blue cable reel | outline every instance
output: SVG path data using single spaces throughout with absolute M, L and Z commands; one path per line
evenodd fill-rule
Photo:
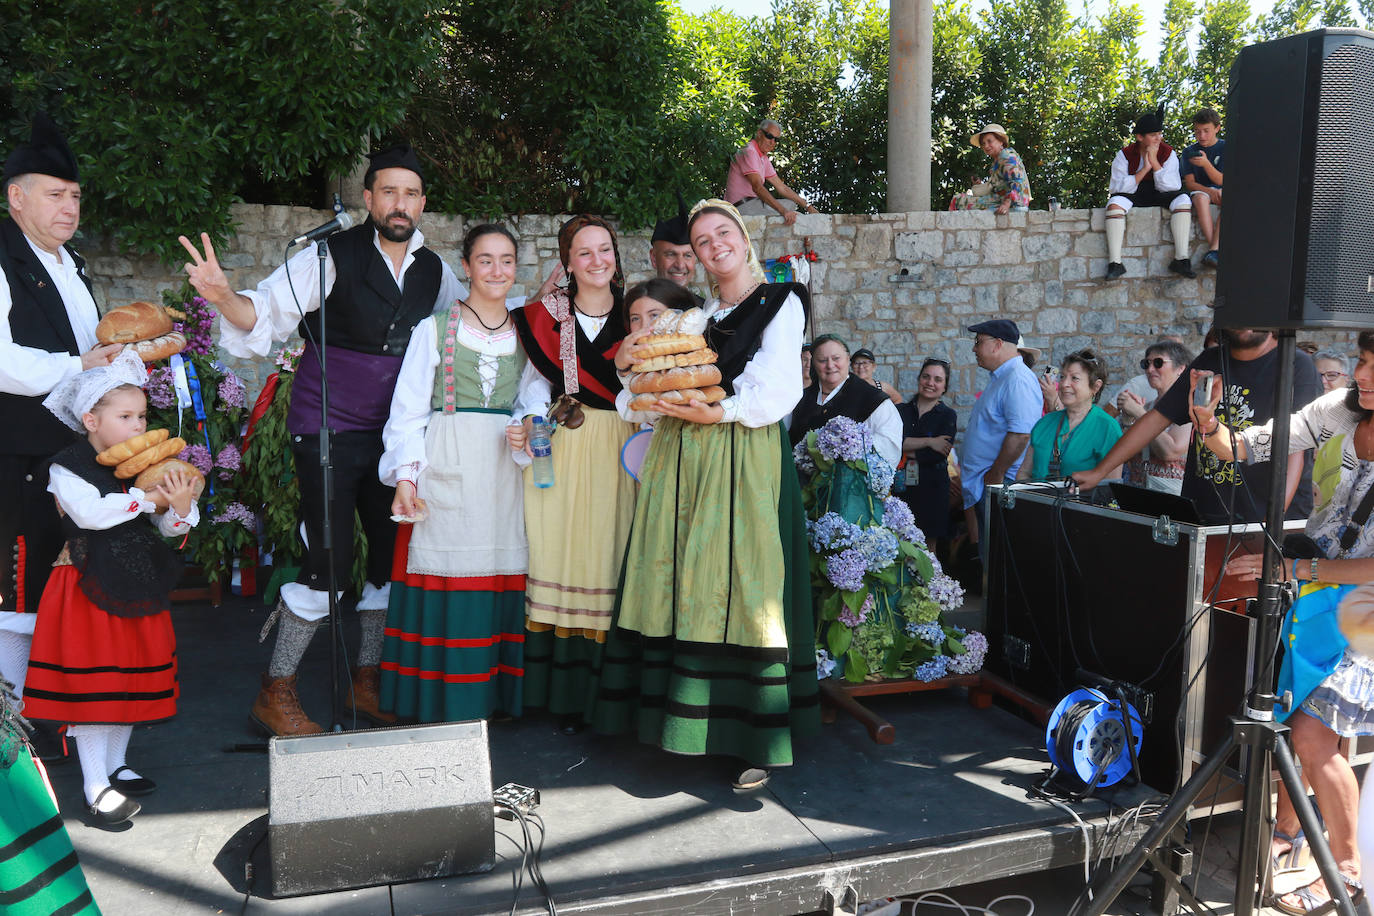
M 1142 740 L 1143 722 L 1137 710 L 1123 698 L 1112 700 L 1099 690 L 1080 686 L 1062 699 L 1051 714 L 1046 729 L 1046 749 L 1055 774 L 1063 774 L 1076 784 L 1080 795 L 1117 784 L 1135 771 Z

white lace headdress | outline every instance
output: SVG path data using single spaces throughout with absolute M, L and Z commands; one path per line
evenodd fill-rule
M 44 400 L 43 405 L 68 427 L 78 431 L 83 429 L 82 417 L 109 391 L 122 385 L 131 384 L 142 387 L 147 383 L 147 371 L 142 360 L 131 347 L 126 347 L 111 364 L 86 370 L 63 381 Z

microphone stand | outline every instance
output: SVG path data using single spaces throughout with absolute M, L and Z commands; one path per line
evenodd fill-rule
M 1144 836 L 1094 893 L 1091 884 L 1075 902 L 1070 916 L 1101 916 L 1148 859 L 1162 878 L 1185 899 L 1193 913 L 1202 912 L 1204 907 L 1163 862 L 1158 850 L 1185 820 L 1191 807 L 1238 746 L 1246 754 L 1243 813 L 1234 898 L 1234 916 L 1251 916 L 1257 909 L 1267 868 L 1268 811 L 1271 760 L 1275 763 L 1334 904 L 1333 909 L 1344 916 L 1355 916 L 1356 912 L 1299 773 L 1288 742 L 1289 727 L 1275 720 L 1274 676 L 1262 681 L 1261 674 L 1270 671 L 1282 623 L 1293 594 L 1282 576 L 1281 550 L 1292 406 L 1295 342 L 1293 329 L 1277 330 L 1279 367 L 1273 418 L 1263 575 L 1258 598 L 1252 606 L 1257 621 L 1251 670 L 1255 672 L 1242 716 L 1231 716 L 1231 732 L 1173 797 Z
M 334 489 L 332 455 L 332 430 L 329 425 L 329 407 L 327 373 L 327 346 L 326 271 L 328 256 L 328 236 L 318 239 L 317 246 L 319 273 L 319 338 L 316 342 L 320 360 L 321 422 L 319 437 L 319 458 L 322 474 L 323 515 L 321 545 L 326 561 L 326 577 L 330 642 L 330 732 L 343 732 L 339 689 L 339 648 L 342 635 L 342 629 L 338 606 L 338 593 L 332 525 Z

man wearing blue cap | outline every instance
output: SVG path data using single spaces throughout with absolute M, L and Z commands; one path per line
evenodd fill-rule
M 380 663 L 396 527 L 389 517 L 393 493 L 377 477 L 384 427 L 402 360 L 414 327 L 438 307 L 468 296 L 450 267 L 425 246 L 417 225 L 425 204 L 423 169 L 413 148 L 401 144 L 371 155 L 364 179 L 364 200 L 370 220 L 330 237 L 326 273 L 329 426 L 333 433 L 334 502 L 332 520 L 337 582 L 347 583 L 353 564 L 353 516 L 356 509 L 369 543 L 367 582 L 357 604 L 361 637 L 347 708 L 381 725 L 396 719 L 379 708 Z M 266 356 L 275 343 L 298 331 L 307 341 L 294 382 L 287 420 L 301 499 L 300 510 L 307 537 L 307 552 L 297 581 L 283 586 L 275 615 L 279 624 L 276 645 L 250 716 L 263 730 L 276 735 L 318 734 L 322 729 L 303 712 L 296 689 L 296 671 L 316 629 L 328 614 L 327 557 L 323 549 L 323 509 L 319 439 L 321 379 L 318 350 L 320 311 L 317 245 L 311 244 L 253 289 L 235 293 L 218 263 L 209 238 L 202 233 L 203 252 L 183 236 L 179 239 L 192 258 L 185 268 L 193 287 L 222 313 L 220 345 L 236 357 Z
M 0 676 L 16 685 L 16 695 L 22 695 L 35 610 L 64 540 L 52 495 L 47 493 L 49 457 L 72 442 L 74 434 L 41 405 L 44 397 L 64 380 L 88 368 L 108 364 L 123 347 L 98 344 L 94 333 L 99 317 L 83 259 L 68 244 L 79 224 L 81 190 L 76 159 L 58 128 L 45 112 L 38 112 L 32 123 L 30 142 L 14 149 L 4 162 L 0 183 L 4 187 L 10 219 L 0 221 L 0 427 L 6 431 L 0 446 Z
M 1021 335 L 1015 323 L 1005 319 L 995 319 L 973 325 L 967 329 L 974 335 L 973 348 L 977 364 L 991 373 L 991 378 L 973 407 L 963 441 L 960 469 L 964 508 L 976 507 L 973 534 L 978 540 L 981 557 L 986 564 L 987 546 L 976 526 L 981 523 L 986 486 L 1014 481 L 1028 443 L 1031 430 L 1042 414 L 1042 393 L 1032 370 L 1027 367 L 1018 350 Z

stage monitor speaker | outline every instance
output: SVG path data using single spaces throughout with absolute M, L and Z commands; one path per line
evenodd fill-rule
M 493 798 L 486 721 L 475 721 L 271 739 L 269 750 L 269 843 L 273 894 L 287 896 L 486 871 L 495 866 Z
M 1374 146 L 1374 33 L 1353 29 L 1322 29 L 1243 48 L 1233 65 L 1227 105 L 1222 265 L 1217 277 L 1215 323 L 1225 328 L 1365 328 L 1374 326 L 1374 173 L 1364 158 Z

